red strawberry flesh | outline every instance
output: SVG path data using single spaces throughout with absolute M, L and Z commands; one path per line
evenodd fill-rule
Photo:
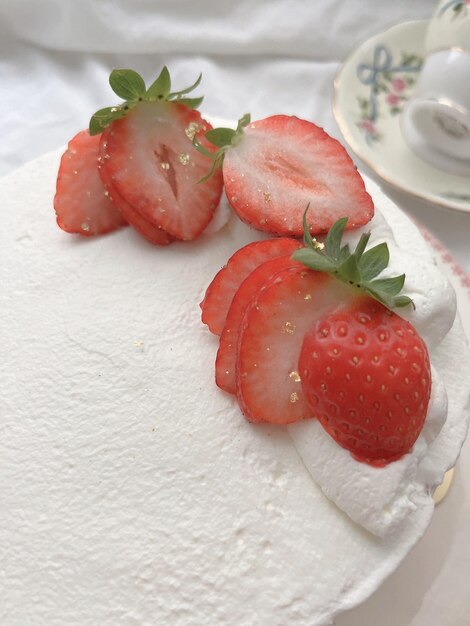
M 236 291 L 251 272 L 264 262 L 277 257 L 290 254 L 301 246 L 298 241 L 288 238 L 277 238 L 251 243 L 240 249 L 231 256 L 227 263 L 216 275 L 206 290 L 205 296 L 200 305 L 202 310 L 202 320 L 209 328 L 212 333 L 220 335 L 224 327 L 227 314 Z
M 146 240 L 155 245 L 165 246 L 171 243 L 175 238 L 171 236 L 162 229 L 147 220 L 130 205 L 118 192 L 112 184 L 111 180 L 107 173 L 107 170 L 100 165 L 99 168 L 101 178 L 108 192 L 110 198 L 122 215 Z
M 237 352 L 240 327 L 245 311 L 252 301 L 258 294 L 261 288 L 275 276 L 285 269 L 296 267 L 306 269 L 301 264 L 294 261 L 288 255 L 269 260 L 259 266 L 245 279 L 236 292 L 231 304 L 221 336 L 216 361 L 216 384 L 222 389 L 235 395 L 237 390 L 236 377 L 236 370 Z
M 411 449 L 421 431 L 427 413 L 431 384 L 429 356 L 424 342 L 409 322 L 402 319 L 377 302 L 367 297 L 362 297 L 357 301 L 326 315 L 315 324 L 305 337 L 299 361 L 299 367 L 304 393 L 315 415 L 329 434 L 342 446 L 350 450 L 358 460 L 381 466 L 401 457 Z
M 302 218 L 306 207 L 310 203 L 309 222 L 312 234 L 326 233 L 339 217 L 348 216 L 348 230 L 364 225 L 371 219 L 374 213 L 373 203 L 353 162 L 342 145 L 315 124 L 292 116 L 277 115 L 252 123 L 246 127 L 242 139 L 226 153 L 223 166 L 224 184 L 229 202 L 242 220 L 261 230 L 289 236 L 300 236 L 303 232 Z
M 109 197 L 106 189 L 101 180 L 98 169 L 98 163 L 100 140 L 100 135 L 90 136 L 87 130 L 82 130 L 70 140 L 66 151 L 61 158 L 58 175 L 54 206 L 59 227 L 68 233 L 76 233 L 86 236 L 105 234 L 127 224 L 126 220 L 114 205 Z
M 237 365 L 237 395 L 241 409 L 247 419 L 254 422 L 289 423 L 312 417 L 314 413 L 303 393 L 298 366 L 300 352 L 304 336 L 319 317 L 350 295 L 351 288 L 323 273 L 296 267 L 285 270 L 273 277 L 262 289 L 246 310 L 240 329 Z
M 164 230 L 174 237 L 184 240 L 190 240 L 199 236 L 209 223 L 219 202 L 222 188 L 222 177 L 219 170 L 208 181 L 197 183 L 210 170 L 210 159 L 197 151 L 192 144 L 192 138 L 196 135 L 203 142 L 202 135 L 212 127 L 197 112 L 182 105 L 169 102 L 141 102 L 123 118 L 114 121 L 104 133 L 101 146 L 102 166 L 106 173 L 106 179 L 124 200 L 147 221 Z

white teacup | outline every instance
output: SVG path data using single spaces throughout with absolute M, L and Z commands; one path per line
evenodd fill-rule
M 428 56 L 434 52 L 445 49 L 458 48 L 465 50 L 470 51 L 470 2 L 465 0 L 441 0 L 438 4 L 427 30 L 425 41 L 425 55 Z
M 469 176 L 470 172 L 470 0 L 441 0 L 428 27 L 425 43 L 426 58 L 410 102 L 404 109 L 402 120 L 402 129 L 405 139 L 411 148 L 422 158 L 438 168 L 459 175 Z

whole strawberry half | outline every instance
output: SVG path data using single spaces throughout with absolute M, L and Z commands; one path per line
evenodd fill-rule
M 350 450 L 357 460 L 380 466 L 394 461 L 410 451 L 421 431 L 427 414 L 431 385 L 429 356 L 425 344 L 411 324 L 390 310 L 414 305 L 408 295 L 402 293 L 406 275 L 380 277 L 389 264 L 389 251 L 386 242 L 367 249 L 370 233 L 363 233 L 353 251 L 341 241 L 349 218 L 342 217 L 333 224 L 322 244 L 310 235 L 306 210 L 303 217 L 304 246 L 286 255 L 266 261 L 248 274 L 244 281 L 236 288 L 221 336 L 216 366 L 216 384 L 228 391 L 236 390 L 240 408 L 248 421 L 284 424 L 315 417 L 340 445 Z
M 299 367 L 303 392 L 315 415 L 329 434 L 343 447 L 351 451 L 356 459 L 379 465 L 384 465 L 399 458 L 411 450 L 423 426 L 427 413 L 431 387 L 430 361 L 426 345 L 410 323 L 401 318 L 378 302 L 364 297 L 322 317 L 305 336 L 299 359 Z
M 54 207 L 59 227 L 67 232 L 88 236 L 104 234 L 112 231 L 127 224 L 126 220 L 110 199 L 109 194 L 101 180 L 98 167 L 100 135 L 90 136 L 88 130 L 82 130 L 71 139 L 66 150 L 61 159 L 58 173 Z
M 127 69 L 113 70 L 109 79 L 113 91 L 125 101 L 120 104 L 97 111 L 90 120 L 90 134 L 101 134 L 100 159 L 102 180 L 115 197 L 117 205 L 135 227 L 151 242 L 165 245 L 174 239 L 191 240 L 199 236 L 211 220 L 219 201 L 222 189 L 222 176 L 220 172 L 209 181 L 198 182 L 210 166 L 211 160 L 194 148 L 192 141 L 196 136 L 211 154 L 211 144 L 205 140 L 204 134 L 212 128 L 195 109 L 202 101 L 203 97 L 193 98 L 186 95 L 199 85 L 201 75 L 191 87 L 171 92 L 171 77 L 165 66 L 156 80 L 147 88 L 143 79 L 137 72 Z
M 116 120 L 103 134 L 101 146 L 102 169 L 120 196 L 148 221 L 168 232 L 171 236 L 184 240 L 190 240 L 199 236 L 211 220 L 219 202 L 222 189 L 222 178 L 219 171 L 207 181 L 197 183 L 207 171 L 209 164 L 208 158 L 201 154 L 194 148 L 190 137 L 194 132 L 202 134 L 211 128 L 198 112 L 176 102 L 155 101 L 138 103 L 124 118 Z
M 264 231 L 291 236 L 300 236 L 303 231 L 302 219 L 305 208 L 309 203 L 312 210 L 312 218 L 309 227 L 312 234 L 325 233 L 341 216 L 349 216 L 348 228 L 352 229 L 365 224 L 372 218 L 374 211 L 373 203 L 353 162 L 342 145 L 315 124 L 293 116 L 277 115 L 250 123 L 249 115 L 240 120 L 236 130 L 222 128 L 209 131 L 205 137 L 219 148 L 214 163 L 222 166 L 225 189 L 230 204 L 241 219 L 254 227 Z

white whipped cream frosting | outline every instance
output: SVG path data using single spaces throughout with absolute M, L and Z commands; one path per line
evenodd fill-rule
M 410 453 L 383 468 L 376 468 L 355 460 L 349 452 L 341 447 L 328 435 L 319 422 L 313 420 L 288 426 L 292 440 L 306 468 L 327 497 L 355 521 L 369 531 L 381 537 L 396 530 L 406 516 L 416 508 L 423 493 L 430 495 L 442 480 L 442 470 L 437 466 L 435 471 L 421 472 L 430 445 L 439 434 L 447 418 L 448 407 L 447 392 L 438 370 L 432 366 L 432 388 L 427 417 L 422 431 Z M 406 274 L 404 292 L 415 304 L 395 312 L 412 323 L 424 340 L 432 357 L 433 350 L 438 346 L 453 326 L 457 307 L 455 291 L 436 266 L 432 253 L 414 226 L 406 220 L 391 201 L 383 196 L 375 183 L 365 177 L 367 189 L 374 198 L 381 197 L 373 219 L 361 228 L 345 234 L 343 240 L 353 250 L 363 232 L 371 232 L 368 248 L 386 241 L 390 254 L 389 266 L 381 273 L 380 278 Z M 212 233 L 221 228 L 228 216 L 226 203 L 224 199 L 208 232 Z
M 426 529 L 432 514 L 431 487 L 456 460 L 468 426 L 469 355 L 458 319 L 444 338 L 446 324 L 434 303 L 428 310 L 425 301 L 431 287 L 449 294 L 447 284 L 437 275 L 424 289 L 419 279 L 411 290 L 417 304 L 416 316 L 424 315 L 434 329 L 426 340 L 439 343 L 430 350 L 433 364 L 447 393 L 449 409 L 445 424 L 434 439 L 444 412 L 436 402 L 438 417 L 429 416 L 420 451 L 413 451 L 412 462 L 393 466 L 385 495 L 357 462 L 349 496 L 325 477 L 324 484 L 352 515 L 359 485 L 378 501 L 368 511 L 384 529 L 383 508 L 396 503 L 395 531 L 380 537 L 366 531 L 326 497 L 298 452 L 290 429 L 250 424 L 243 419 L 236 400 L 215 387 L 213 364 L 218 342 L 201 323 L 198 304 L 215 273 L 238 248 L 261 237 L 234 217 L 218 232 L 191 243 L 176 243 L 164 249 L 153 247 L 128 228 L 100 238 L 86 240 L 63 233 L 55 225 L 52 205 L 59 153 L 32 162 L 0 182 L 1 201 L 8 210 L 0 212 L 0 277 L 2 305 L 0 340 L 2 346 L 0 399 L 2 435 L 0 441 L 2 599 L 0 603 L 0 623 L 15 626 L 24 624 L 126 626 L 217 624 L 224 626 L 327 626 L 336 614 L 361 602 L 393 571 Z M 372 185 L 376 205 L 391 223 L 397 248 L 428 267 L 430 254 L 416 228 Z M 336 453 L 343 456 L 339 469 L 351 462 L 335 444 Z M 417 507 L 403 516 L 409 500 Z M 433 394 L 440 396 L 434 374 Z M 378 215 L 373 237 L 379 237 Z M 443 309 L 454 303 L 450 294 Z M 335 443 L 325 438 L 325 448 Z
M 447 418 L 448 404 L 446 390 L 437 365 L 432 370 L 432 390 L 428 412 L 423 430 L 410 453 L 383 468 L 376 468 L 355 460 L 349 452 L 337 445 L 316 420 L 288 426 L 293 442 L 312 478 L 318 483 L 327 497 L 359 524 L 376 535 L 383 536 L 396 530 L 406 516 L 415 509 L 422 494 L 430 495 L 443 478 L 441 468 L 424 474 L 420 470 L 430 445 L 439 434 Z M 413 299 L 415 306 L 395 311 L 411 322 L 425 340 L 433 363 L 433 352 L 452 328 L 456 313 L 456 299 L 454 290 L 436 266 L 429 250 L 412 225 L 405 223 L 394 205 L 385 199 L 377 205 L 375 217 L 364 227 L 346 235 L 344 239 L 352 247 L 356 244 L 362 232 L 371 231 L 369 247 L 386 241 L 390 252 L 390 264 L 380 277 L 406 274 L 404 293 Z M 374 198 L 380 197 L 380 193 L 373 181 L 367 180 L 367 188 Z

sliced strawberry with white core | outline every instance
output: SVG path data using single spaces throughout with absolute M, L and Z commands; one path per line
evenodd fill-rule
M 224 185 L 229 202 L 242 220 L 261 230 L 284 235 L 298 236 L 303 233 L 302 219 L 306 208 L 310 203 L 309 224 L 312 234 L 326 233 L 339 217 L 349 216 L 347 228 L 352 229 L 364 225 L 373 217 L 374 211 L 373 203 L 353 162 L 342 145 L 315 124 L 293 116 L 277 115 L 251 123 L 246 127 L 240 140 L 226 152 L 223 164 Z
M 124 199 L 113 186 L 106 170 L 99 165 L 101 178 L 108 192 L 110 198 L 126 220 L 148 241 L 155 245 L 166 246 L 176 239 L 171 236 L 162 229 L 145 219 L 141 214 L 134 210 L 132 206 L 127 202 Z
M 205 296 L 200 305 L 202 312 L 202 320 L 213 334 L 220 335 L 224 327 L 228 311 L 236 291 L 251 272 L 264 262 L 274 258 L 290 254 L 302 246 L 299 242 L 290 238 L 280 238 L 254 242 L 240 249 L 231 256 L 227 263 L 216 275 L 206 290 Z
M 90 136 L 88 130 L 83 130 L 71 139 L 66 150 L 61 159 L 58 175 L 54 206 L 59 227 L 67 232 L 88 236 L 104 234 L 112 231 L 127 224 L 126 220 L 112 202 L 106 189 L 101 180 L 98 169 L 98 162 L 100 142 L 100 135 Z
M 226 318 L 225 325 L 220 337 L 220 342 L 216 360 L 216 384 L 222 389 L 235 395 L 237 390 L 236 379 L 236 370 L 237 352 L 240 326 L 246 309 L 258 295 L 261 289 L 265 285 L 276 275 L 285 269 L 298 267 L 305 270 L 304 266 L 292 260 L 290 256 L 284 256 L 267 261 L 259 266 L 245 279 L 236 292 Z
M 254 422 L 289 423 L 312 417 L 313 411 L 306 400 L 302 390 L 301 379 L 298 369 L 299 356 L 305 334 L 326 311 L 337 308 L 338 304 L 356 297 L 355 292 L 348 286 L 323 273 L 296 267 L 279 273 L 267 283 L 258 296 L 246 310 L 240 329 L 237 365 L 237 394 L 241 410 L 247 419 Z
M 106 171 L 106 177 L 122 198 L 147 220 L 178 239 L 191 240 L 201 234 L 210 221 L 219 202 L 222 188 L 222 177 L 219 170 L 208 180 L 198 183 L 210 168 L 210 159 L 199 152 L 192 146 L 192 140 L 195 135 L 207 146 L 203 134 L 212 127 L 201 117 L 200 113 L 183 105 L 164 101 L 139 103 L 122 118 L 114 121 L 103 133 L 101 147 L 102 169 Z

